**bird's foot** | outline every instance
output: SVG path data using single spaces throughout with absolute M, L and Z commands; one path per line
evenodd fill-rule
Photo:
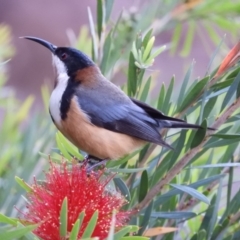
M 92 171 L 93 170 L 97 167 L 101 167 L 99 166 L 105 167 L 107 160 L 108 159 L 101 159 L 90 155 L 86 155 L 83 160 L 82 162 L 81 160 L 82 166 L 86 167 L 88 172 Z
M 79 161 L 80 164 L 85 167 L 87 166 L 90 160 L 90 156 L 88 155 L 86 155 L 83 160 Z
M 97 167 L 100 167 L 100 165 L 103 169 L 106 165 L 107 161 L 107 159 L 102 159 L 102 160 L 98 162 L 93 164 L 94 165 L 90 165 L 87 169 L 88 173 L 89 172 L 93 170 Z

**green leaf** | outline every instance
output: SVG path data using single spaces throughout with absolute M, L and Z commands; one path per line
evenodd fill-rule
M 166 49 L 166 45 L 164 45 L 160 47 L 152 53 L 149 57 L 146 62 L 147 65 L 152 65 L 153 64 L 153 60 L 161 53 Z
M 137 69 L 135 65 L 135 60 L 132 52 L 130 52 L 129 58 L 128 75 L 128 95 L 130 96 L 134 96 L 136 92 L 137 86 L 137 75 L 136 71 Z
M 214 90 L 212 91 L 217 91 L 230 87 L 235 79 L 236 78 L 232 78 L 227 80 L 225 79 L 224 81 L 215 83 L 215 84 L 210 87 L 210 89 Z
M 194 212 L 180 211 L 179 212 L 175 211 L 176 212 L 152 212 L 151 217 L 156 218 L 174 219 L 178 219 L 189 218 L 195 217 L 197 215 Z
M 137 87 L 140 88 L 141 88 L 142 84 L 141 86 L 143 78 L 145 71 L 146 70 L 141 69 L 141 70 L 137 72 Z
M 140 99 L 141 101 L 145 102 L 148 96 L 151 83 L 151 75 L 146 82 L 146 83 L 141 94 Z
M 240 141 L 238 140 L 240 139 L 236 139 L 232 138 L 234 139 L 225 139 L 216 141 L 211 143 L 207 143 L 205 146 L 205 148 L 212 148 L 216 147 L 214 148 L 218 147 L 227 146 L 231 144 L 233 144 Z
M 111 30 L 108 34 L 107 39 L 106 37 L 103 49 L 103 56 L 102 61 L 100 67 L 101 70 L 104 76 L 107 72 L 107 67 L 109 59 L 110 53 L 112 42 L 112 32 Z
M 132 47 L 131 51 L 133 55 L 134 59 L 135 60 L 133 61 L 138 60 L 138 51 L 136 45 L 136 41 L 134 41 L 132 45 Z
M 226 228 L 229 224 L 229 219 L 225 219 L 222 224 L 218 224 L 215 228 L 213 233 L 211 239 L 221 240 L 223 236 L 222 235 L 224 228 Z
M 24 120 L 27 116 L 34 101 L 34 97 L 30 95 L 21 105 L 21 107 L 17 110 L 19 111 L 15 112 L 15 116 L 14 117 L 16 121 L 20 122 Z
M 169 85 L 168 89 L 166 93 L 164 102 L 162 111 L 166 114 L 168 114 L 170 107 L 170 100 L 172 95 L 175 79 L 175 77 L 173 76 Z
M 174 184 L 170 184 L 171 186 L 180 190 L 184 192 L 201 201 L 207 204 L 210 204 L 210 202 L 208 198 L 204 195 L 193 188 L 189 187 L 189 186 Z
M 106 15 L 105 19 L 106 17 L 106 21 L 107 23 L 109 19 L 111 14 L 114 2 L 114 0 L 105 0 Z
M 19 220 L 15 218 L 11 218 L 6 216 L 1 213 L 0 214 L 0 221 L 1 223 L 5 223 L 15 226 L 17 226 L 17 224 Z
M 24 235 L 24 240 L 26 239 L 27 240 L 42 240 L 36 236 L 33 232 L 29 232 Z
M 202 169 L 200 174 L 198 176 L 199 179 L 203 179 L 208 176 L 209 173 L 211 169 L 209 170 Z M 212 149 L 209 154 L 207 161 L 206 160 L 206 165 L 208 165 L 212 164 L 213 160 L 214 153 L 214 149 Z M 192 170 L 190 170 L 191 168 L 188 169 L 192 172 Z
M 144 210 L 144 215 L 141 223 L 140 228 L 138 232 L 138 235 L 142 235 L 149 224 L 149 223 L 153 209 L 153 202 L 152 200 L 148 206 L 147 205 L 145 212 Z
M 216 200 L 216 196 L 215 194 L 211 200 L 211 202 L 205 214 L 202 222 L 200 228 L 200 230 L 204 230 L 202 229 L 208 230 L 209 226 L 212 216 L 212 215 L 214 212 L 214 207 Z M 209 233 L 211 233 L 210 231 Z M 215 219 L 215 216 L 214 217 Z
M 198 240 L 198 233 L 195 233 L 190 240 Z
M 67 235 L 68 218 L 68 201 L 67 197 L 65 197 L 62 203 L 60 214 L 60 236 L 62 237 L 66 237 Z
M 184 96 L 186 92 L 187 86 L 191 77 L 191 76 L 195 62 L 196 61 L 192 61 L 192 62 L 186 74 L 185 75 L 184 79 L 181 85 L 181 88 L 179 94 L 177 104 L 178 102 L 178 105 L 182 103 Z
M 209 71 L 212 65 L 212 64 L 220 50 L 223 43 L 225 39 L 225 36 L 227 35 L 224 35 L 218 45 L 217 48 L 216 48 L 211 56 L 210 60 L 207 67 L 206 75 L 209 75 Z M 216 73 L 215 71 L 214 75 Z
M 207 96 L 206 95 L 205 101 L 206 101 L 214 97 L 219 96 L 223 94 L 228 91 L 229 88 L 225 88 L 223 89 L 222 89 L 218 91 L 212 93 Z
M 56 134 L 58 135 L 59 141 L 64 149 L 68 152 L 73 156 L 77 158 L 78 160 L 82 160 L 83 158 L 83 157 L 79 152 L 77 147 L 70 142 L 70 141 L 65 138 L 63 134 L 59 131 Z M 71 155 L 69 161 L 72 158 Z
M 114 167 L 124 164 L 137 155 L 140 151 L 140 149 L 136 151 L 134 151 L 134 152 L 130 154 L 125 157 L 121 158 L 118 160 L 113 161 L 109 161 L 107 162 L 107 166 L 108 168 L 113 167 Z
M 237 87 L 236 95 L 236 99 L 240 97 L 240 82 Z
M 83 210 L 79 215 L 79 217 L 75 223 L 70 234 L 69 240 L 77 240 L 77 238 L 79 231 L 81 228 L 85 214 L 85 213 Z
M 231 197 L 233 182 L 233 176 L 234 172 L 232 166 L 229 170 L 228 182 L 227 191 L 227 201 L 226 206 L 229 206 Z M 231 158 L 231 163 L 233 163 L 234 159 L 234 157 Z M 239 165 L 240 167 L 240 162 Z
M 29 185 L 22 179 L 17 176 L 15 176 L 15 180 L 19 185 L 21 187 L 27 192 L 32 192 L 33 189 L 29 186 L 31 185 Z
M 186 57 L 189 53 L 191 49 L 192 44 L 194 36 L 195 28 L 196 28 L 195 23 L 194 21 L 188 21 L 188 29 L 186 37 L 183 48 L 180 53 L 180 54 L 182 57 Z
M 206 238 L 207 232 L 206 231 L 202 229 L 202 230 L 199 231 L 198 234 L 197 240 L 202 240 L 206 239 L 205 236 Z
M 217 45 L 219 43 L 219 39 L 221 39 L 221 37 L 220 37 L 212 26 L 212 24 L 211 26 L 207 20 L 205 23 L 204 21 L 204 26 L 207 31 L 208 34 L 210 38 L 213 42 L 213 43 Z
M 144 167 L 142 168 L 123 168 L 125 169 L 119 168 L 108 168 L 108 170 L 112 172 L 125 173 L 131 173 L 140 172 L 145 170 L 149 168 L 148 167 Z
M 165 87 L 164 82 L 162 85 L 158 99 L 157 109 L 161 110 L 162 109 L 163 109 L 164 100 L 165 96 Z
M 142 173 L 140 183 L 139 190 L 139 194 L 138 201 L 141 202 L 145 197 L 147 193 L 148 189 L 148 174 L 146 170 L 145 169 Z
M 178 44 L 180 40 L 182 29 L 182 23 L 178 22 L 175 27 L 173 34 L 173 36 L 171 42 L 172 48 L 171 46 L 170 52 L 172 55 L 176 52 L 178 45 Z
M 142 44 L 144 48 L 145 49 L 152 35 L 153 29 L 150 29 L 146 34 L 144 37 Z
M 205 87 L 209 79 L 209 77 L 206 77 L 197 82 L 195 86 L 189 91 L 187 95 L 184 99 L 178 110 L 180 112 L 181 112 L 193 102 L 199 95 L 203 90 Z
M 45 83 L 41 88 L 41 94 L 44 105 L 45 111 L 48 112 L 49 110 L 49 105 L 50 93 L 49 88 Z
M 211 164 L 207 165 L 193 166 L 189 167 L 192 169 L 196 169 L 207 168 L 212 168 L 227 167 L 239 167 L 240 165 L 240 163 L 220 163 L 218 164 Z
M 82 238 L 90 238 L 96 226 L 96 225 L 98 218 L 98 210 L 96 210 L 92 216 L 89 222 L 82 235 Z
M 223 139 L 235 139 L 240 140 L 240 134 L 220 134 L 217 133 L 210 136 L 219 138 Z
M 210 237 L 212 232 L 214 231 L 215 224 L 217 223 L 218 217 L 218 213 L 221 200 L 223 184 L 223 179 L 220 179 L 219 187 L 218 188 L 216 200 L 214 206 L 213 206 L 214 208 L 211 216 L 209 216 L 210 218 L 208 229 L 208 236 Z
M 133 226 L 127 226 L 123 228 L 114 234 L 114 240 L 119 240 L 131 231 L 132 227 Z
M 119 189 L 123 196 L 130 202 L 131 200 L 131 195 L 128 188 L 125 183 L 121 178 L 114 178 L 113 180 L 115 184 Z
M 195 134 L 195 135 L 191 143 L 191 148 L 194 148 L 198 146 L 204 139 L 206 134 L 207 128 L 207 123 L 206 119 L 204 119 L 201 125 L 202 126 L 202 130 L 201 128 L 196 131 Z
M 85 211 L 82 211 L 79 215 L 79 230 L 81 228 L 85 215 Z
M 79 219 L 78 219 L 73 226 L 73 227 L 70 234 L 69 239 L 70 240 L 77 240 L 79 231 L 80 221 Z
M 240 190 L 238 190 L 238 191 L 234 196 L 231 201 L 230 204 L 225 210 L 219 222 L 220 224 L 224 224 L 223 223 L 227 218 L 228 220 L 228 216 L 230 216 L 232 214 L 234 214 L 239 211 L 240 205 L 240 200 L 239 202 L 240 196 Z
M 146 46 L 144 50 L 143 56 L 142 58 L 143 62 L 146 61 L 150 54 L 154 44 L 155 39 L 154 35 L 153 37 L 151 37 Z
M 217 25 L 226 30 L 229 31 L 229 30 L 234 31 L 236 30 L 236 26 L 235 23 L 234 25 L 232 21 L 227 19 L 227 18 L 220 16 L 215 15 L 213 19 L 213 20 Z
M 235 232 L 234 233 L 234 234 L 231 240 L 236 240 L 240 239 L 240 230 Z
M 88 15 L 90 27 L 90 31 L 92 39 L 92 50 L 93 48 L 92 54 L 92 58 L 95 62 L 98 58 L 98 49 L 97 40 L 94 24 L 92 15 L 90 7 L 87 8 L 88 11 Z
M 216 105 L 216 104 L 218 97 L 216 97 L 218 96 L 214 97 L 208 100 L 204 107 L 203 113 L 202 115 L 202 119 L 207 119 L 210 115 L 211 111 L 213 110 Z
M 177 146 L 174 149 L 171 154 L 172 154 L 171 159 L 170 157 L 169 163 L 168 170 L 174 166 L 174 164 L 177 160 L 180 154 L 181 153 L 184 146 L 185 141 L 186 137 L 187 131 L 183 130 L 183 132 L 182 130 L 179 138 L 177 142 Z
M 37 228 L 38 225 L 32 225 L 28 226 L 18 226 L 16 229 L 12 230 L 12 229 L 5 231 L 1 231 L 0 234 L 0 239 L 8 240 L 19 239 L 25 235 L 26 234 L 32 231 Z
M 221 110 L 222 111 L 227 105 L 235 93 L 238 88 L 238 86 L 240 83 L 240 72 L 239 72 L 235 79 L 234 78 L 234 82 L 231 85 L 222 103 Z
M 98 36 L 100 40 L 101 38 L 102 29 L 103 23 L 103 0 L 97 0 L 97 22 Z
M 60 151 L 66 159 L 71 160 L 72 158 L 72 157 L 68 152 L 65 147 L 63 142 L 63 138 L 61 138 L 61 133 L 57 132 L 56 134 L 56 138 L 57 146 L 58 147 Z
M 203 120 L 203 116 L 205 108 L 206 102 L 206 98 L 208 93 L 207 88 L 205 88 L 202 94 L 201 99 L 201 103 L 199 102 L 201 104 L 200 109 L 200 113 L 198 118 L 198 122 L 201 123 Z M 207 117 L 205 118 L 208 118 L 208 114 Z M 210 80 L 210 75 L 209 78 Z

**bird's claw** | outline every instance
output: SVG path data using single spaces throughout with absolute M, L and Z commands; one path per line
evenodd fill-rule
M 95 169 L 96 167 L 100 167 L 100 166 L 104 168 L 106 165 L 107 161 L 108 160 L 105 159 L 101 160 L 101 161 L 94 164 L 88 167 L 87 170 L 89 172 Z
M 97 167 L 101 167 L 99 166 L 105 167 L 107 160 L 108 159 L 102 159 L 96 158 L 88 155 L 87 154 L 81 162 L 81 166 L 84 167 L 86 167 L 87 171 L 89 172 L 93 170 Z

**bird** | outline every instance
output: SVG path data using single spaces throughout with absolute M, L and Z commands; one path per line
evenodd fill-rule
M 152 143 L 172 149 L 170 145 L 164 141 L 160 131 L 165 128 L 199 129 L 202 126 L 188 123 L 184 120 L 164 115 L 162 112 L 145 103 L 126 95 L 120 88 L 104 77 L 99 68 L 92 59 L 81 51 L 70 47 L 58 47 L 47 41 L 37 37 L 25 36 L 24 38 L 35 42 L 47 48 L 52 53 L 53 65 L 56 70 L 56 76 L 53 90 L 50 97 L 49 106 L 49 110 L 52 121 L 60 132 L 71 142 L 77 147 L 88 154 L 86 158 L 91 158 L 99 161 L 108 160 L 116 160 L 129 154 L 144 146 L 147 143 Z

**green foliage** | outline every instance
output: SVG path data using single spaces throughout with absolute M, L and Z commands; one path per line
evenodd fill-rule
M 161 132 L 165 140 L 173 146 L 173 151 L 150 144 L 130 155 L 116 161 L 108 162 L 107 167 L 112 174 L 118 173 L 109 184 L 114 187 L 126 197 L 128 203 L 124 208 L 135 210 L 129 225 L 116 231 L 115 226 L 115 213 L 113 213 L 112 222 L 107 239 L 148 239 L 147 230 L 163 227 L 153 237 L 160 234 L 162 240 L 181 239 L 209 239 L 213 240 L 226 239 L 238 239 L 240 230 L 238 224 L 240 217 L 240 190 L 232 191 L 233 184 L 239 180 L 237 172 L 234 168 L 240 165 L 238 152 L 240 123 L 239 72 L 240 68 L 237 64 L 220 76 L 213 78 L 217 70 L 212 70 L 212 64 L 218 65 L 217 58 L 222 47 L 218 29 L 227 29 L 233 35 L 239 25 L 237 17 L 240 10 L 240 4 L 222 0 L 196 1 L 165 1 L 159 5 L 154 1 L 154 10 L 150 2 L 137 13 L 128 11 L 122 12 L 115 23 L 111 21 L 112 0 L 97 0 L 96 25 L 93 20 L 92 12 L 88 8 L 90 37 L 86 26 L 81 29 L 78 38 L 74 45 L 89 53 L 105 75 L 111 80 L 119 72 L 125 72 L 127 81 L 122 88 L 130 96 L 147 102 L 155 100 L 155 106 L 166 114 L 184 119 L 192 123 L 200 124 L 202 128 L 197 131 L 189 130 L 165 130 Z M 51 159 L 57 162 L 63 159 L 71 161 L 73 157 L 82 160 L 83 154 L 60 133 L 56 133 L 56 149 L 50 152 L 54 137 L 54 128 L 45 112 L 26 120 L 34 100 L 31 96 L 21 103 L 14 97 L 13 91 L 5 91 L 4 83 L 6 79 L 5 64 L 0 65 L 0 105 L 5 112 L 0 130 L 0 143 L 2 147 L 0 154 L 0 180 L 6 184 L 0 184 L 0 223 L 0 239 L 20 238 L 26 234 L 28 239 L 38 239 L 31 232 L 36 226 L 23 227 L 12 210 L 15 204 L 21 209 L 23 205 L 20 196 L 24 190 L 32 191 L 27 182 L 32 178 L 32 174 L 39 175 L 51 152 Z M 172 53 L 176 52 L 183 36 L 184 43 L 180 53 L 184 57 L 190 52 L 193 39 L 198 36 L 205 42 L 199 29 L 205 28 L 209 37 L 218 47 L 211 59 L 207 71 L 207 75 L 195 80 L 191 79 L 194 62 L 189 67 L 179 90 L 175 83 L 179 76 L 172 78 L 168 86 L 162 84 L 155 99 L 151 99 L 151 91 L 157 76 L 152 72 L 145 71 L 153 64 L 154 60 L 166 47 L 155 46 L 155 34 L 161 34 L 167 29 L 174 28 L 171 46 Z M 61 210 L 61 237 L 66 236 L 67 218 L 67 199 L 64 199 Z M 95 211 L 83 235 L 85 239 L 90 239 L 98 217 L 98 212 Z M 69 239 L 75 240 L 84 218 L 84 212 L 82 212 L 72 228 Z M 3 63 L 13 52 L 12 48 L 2 53 L 4 37 L 0 39 L 0 58 Z M 43 87 L 44 102 L 47 107 L 48 90 Z M 177 227 L 178 231 L 174 233 L 167 233 L 167 227 Z M 155 25 L 156 18 L 160 18 L 165 24 Z M 8 32 L 7 28 L 0 25 L 0 32 Z M 215 132 L 206 131 L 209 126 L 216 128 Z M 19 186 L 14 182 L 14 175 L 20 176 L 15 178 Z M 20 128 L 23 121 L 27 127 Z M 187 26 L 187 32 L 183 35 L 183 31 Z M 93 46 L 89 45 L 91 36 Z
M 37 170 L 36 166 L 44 166 L 45 162 L 38 153 L 40 151 L 49 151 L 54 136 L 53 133 L 53 127 L 49 127 L 50 119 L 45 113 L 42 113 L 40 118 L 39 114 L 31 114 L 31 120 L 27 120 L 30 115 L 30 110 L 34 102 L 33 96 L 29 96 L 25 101 L 21 102 L 15 98 L 14 91 L 9 87 L 5 87 L 3 83 L 7 80 L 6 69 L 7 64 L 6 62 L 0 66 L 0 109 L 2 114 L 1 118 L 0 135 L 0 143 L 1 147 L 0 156 L 0 208 L 1 213 L 8 215 L 16 216 L 17 211 L 12 208 L 16 204 L 20 206 L 22 203 L 20 196 L 23 192 L 20 187 L 17 186 L 14 180 L 14 175 L 17 175 L 27 181 L 31 179 L 33 174 L 39 175 L 41 170 Z M 0 30 L 1 34 L 0 41 L 0 60 L 3 62 L 11 57 L 14 51 L 13 47 L 10 43 L 10 29 L 5 25 L 0 25 Z

